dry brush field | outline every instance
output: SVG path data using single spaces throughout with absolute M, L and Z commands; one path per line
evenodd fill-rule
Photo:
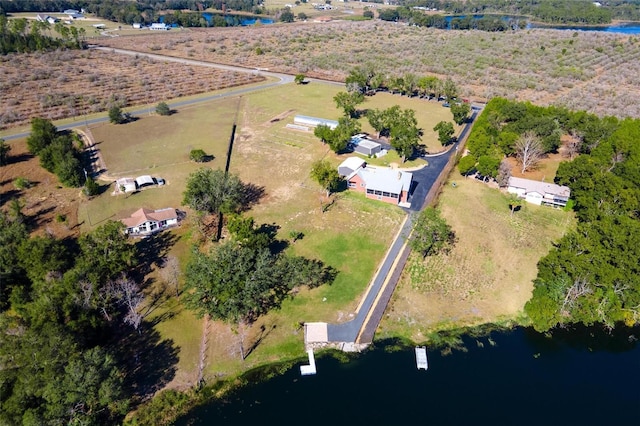
M 0 105 L 0 129 L 26 124 L 34 116 L 56 119 L 104 111 L 114 103 L 124 107 L 158 102 L 182 96 L 192 95 L 263 80 L 264 78 L 256 75 L 218 70 L 211 68 L 156 61 L 143 57 L 134 57 L 93 50 L 79 51 L 57 51 L 45 53 L 7 55 L 0 58 L 0 91 L 2 98 Z
M 475 31 L 450 31 L 413 27 L 378 21 L 355 22 L 338 21 L 324 24 L 310 23 L 210 29 L 195 29 L 179 33 L 153 34 L 131 37 L 122 37 L 101 41 L 103 45 L 250 67 L 262 67 L 289 73 L 303 73 L 312 77 L 342 80 L 353 66 L 374 63 L 378 71 L 391 75 L 411 73 L 418 75 L 433 74 L 442 78 L 451 77 L 461 88 L 464 95 L 485 98 L 502 96 L 543 105 L 554 104 L 585 110 L 601 115 L 608 115 L 640 117 L 640 43 L 637 38 L 609 33 L 536 29 L 505 33 L 490 33 Z

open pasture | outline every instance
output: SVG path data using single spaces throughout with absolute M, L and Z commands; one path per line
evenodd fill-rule
M 457 240 L 450 253 L 430 256 L 423 260 L 420 254 L 412 253 L 380 328 L 381 336 L 403 336 L 418 342 L 425 341 L 427 334 L 439 328 L 453 327 L 457 324 L 480 324 L 515 318 L 523 311 L 524 305 L 530 298 L 533 287 L 532 280 L 537 276 L 537 262 L 566 231 L 574 226 L 575 221 L 571 212 L 526 203 L 512 215 L 505 195 L 500 191 L 472 178 L 464 179 L 455 169 L 439 200 L 439 208 L 447 222 L 454 230 Z

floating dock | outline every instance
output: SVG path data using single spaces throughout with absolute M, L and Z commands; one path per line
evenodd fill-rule
M 315 375 L 316 373 L 316 366 L 315 361 L 314 354 L 312 349 L 310 349 L 306 352 L 308 353 L 309 365 L 304 365 L 300 366 L 301 375 L 305 376 L 308 375 Z
M 426 370 L 428 369 L 428 362 L 427 358 L 426 347 L 424 346 L 419 346 L 415 348 L 416 361 L 416 365 L 419 370 L 421 369 Z

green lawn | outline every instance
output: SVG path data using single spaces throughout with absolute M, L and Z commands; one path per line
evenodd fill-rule
M 342 88 L 334 85 L 312 83 L 307 85 L 291 84 L 257 92 L 238 98 L 223 99 L 180 110 L 170 117 L 143 116 L 137 121 L 122 125 L 104 124 L 91 129 L 104 157 L 109 175 L 115 177 L 148 174 L 165 178 L 168 182 L 164 187 L 151 188 L 129 196 L 112 196 L 113 186 L 80 208 L 80 219 L 93 226 L 105 218 L 121 217 L 141 207 L 180 207 L 186 176 L 200 165 L 187 161 L 190 149 L 199 148 L 216 157 L 207 167 L 223 167 L 232 124 L 237 113 L 238 126 L 231 163 L 231 172 L 263 189 L 263 197 L 247 214 L 254 216 L 257 223 L 276 223 L 280 228 L 278 237 L 285 240 L 293 229 L 306 235 L 287 249 L 291 253 L 319 259 L 339 271 L 334 284 L 311 290 L 302 288 L 295 297 L 285 301 L 280 309 L 261 318 L 250 330 L 248 342 L 256 342 L 264 325 L 265 335 L 251 356 L 242 362 L 233 348 L 237 335 L 226 324 L 214 323 L 207 354 L 206 378 L 235 374 L 251 366 L 298 356 L 303 352 L 303 336 L 299 324 L 306 321 L 346 321 L 355 308 L 405 215 L 395 206 L 368 200 L 360 194 L 341 192 L 328 199 L 321 188 L 309 178 L 310 164 L 323 157 L 337 166 L 344 158 L 331 152 L 311 133 L 286 129 L 296 113 L 334 119 L 340 116 L 331 98 Z M 178 382 L 187 380 L 197 362 L 202 322 L 176 304 L 168 303 L 156 314 L 173 313 L 157 325 L 162 337 L 172 339 L 180 349 L 179 369 L 176 378 Z M 192 240 L 185 235 L 173 249 L 184 267 Z M 178 232 L 187 232 L 186 224 Z

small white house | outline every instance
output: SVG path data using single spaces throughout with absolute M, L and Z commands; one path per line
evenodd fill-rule
M 556 207 L 565 207 L 570 197 L 570 188 L 552 183 L 543 182 L 514 177 L 509 178 L 507 191 L 514 194 L 530 203 L 538 205 L 548 205 Z
M 120 220 L 126 227 L 126 233 L 133 236 L 140 235 L 148 235 L 178 225 L 178 217 L 176 209 L 172 208 L 167 208 L 156 210 L 142 208 L 134 212 L 130 217 Z
M 140 23 L 133 23 L 133 28 L 136 29 L 140 29 L 142 28 L 142 24 Z
M 171 28 L 164 23 L 152 23 L 150 27 L 148 28 L 151 30 L 168 30 Z

